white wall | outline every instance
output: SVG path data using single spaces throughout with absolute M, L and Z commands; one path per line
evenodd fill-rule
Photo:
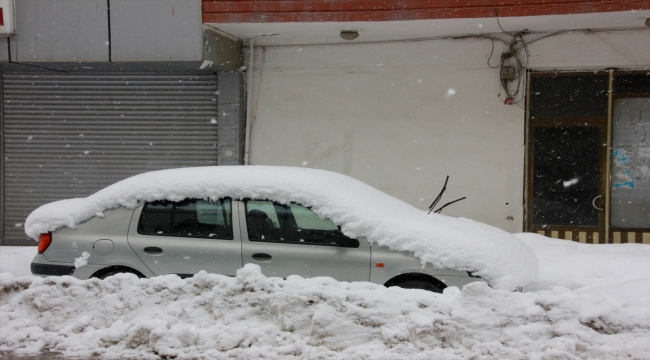
M 569 70 L 580 69 L 604 69 L 608 68 L 629 69 L 650 69 L 650 29 L 637 31 L 573 32 L 561 34 L 546 38 L 533 43 L 528 47 L 531 54 L 530 65 L 531 69 L 565 69 Z
M 504 105 L 500 97 L 499 70 L 489 68 L 486 63 L 492 46 L 490 40 L 466 39 L 342 45 L 294 46 L 257 48 L 255 54 L 255 74 L 251 136 L 250 163 L 312 167 L 340 172 L 361 180 L 424 210 L 435 197 L 442 186 L 446 175 L 450 175 L 450 182 L 442 203 L 464 196 L 468 199 L 444 209 L 443 214 L 466 217 L 491 224 L 512 232 L 521 231 L 523 222 L 524 145 L 525 111 L 517 105 Z M 639 67 L 641 63 L 650 64 L 649 31 L 624 33 L 590 34 L 575 33 L 555 36 L 532 43 L 529 48 L 531 68 L 596 67 Z M 504 49 L 497 43 L 493 65 Z M 617 49 L 632 52 L 622 56 Z

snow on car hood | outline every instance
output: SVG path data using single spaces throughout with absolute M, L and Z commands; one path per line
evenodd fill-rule
M 224 197 L 274 200 L 281 203 L 295 202 L 309 207 L 319 215 L 330 219 L 339 226 L 346 235 L 352 237 L 364 237 L 372 243 L 387 247 L 392 250 L 410 252 L 424 264 L 429 263 L 436 267 L 471 271 L 488 280 L 496 288 L 512 289 L 530 282 L 536 277 L 538 270 L 537 258 L 529 247 L 514 236 L 497 228 L 465 218 L 455 218 L 437 214 L 428 215 L 421 210 L 350 177 L 333 172 L 305 168 L 262 166 L 215 166 L 164 170 L 140 174 L 114 184 L 88 197 L 63 200 L 41 206 L 29 215 L 25 223 L 25 234 L 37 240 L 40 234 L 63 227 L 75 228 L 78 224 L 95 216 L 102 216 L 104 211 L 121 206 L 133 208 L 145 201 L 166 199 L 178 201 L 188 198 L 205 198 L 216 199 Z

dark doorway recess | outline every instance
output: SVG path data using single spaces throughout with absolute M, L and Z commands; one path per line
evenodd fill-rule
M 534 165 L 535 169 L 533 183 L 533 224 L 537 226 L 549 225 L 572 226 L 588 226 L 597 227 L 599 223 L 599 211 L 592 205 L 600 194 L 600 166 L 601 160 L 599 154 L 600 141 L 602 129 L 594 126 L 564 126 L 560 127 L 535 127 L 534 142 Z
M 528 129 L 528 163 L 526 205 L 526 231 L 540 232 L 548 236 L 590 243 L 605 241 L 605 212 L 607 128 L 609 74 L 605 72 L 585 73 L 566 73 L 546 72 L 531 75 Z
M 606 121 L 602 119 L 586 119 L 536 119 L 531 121 L 529 132 L 529 155 L 528 227 L 529 231 L 551 231 L 573 232 L 572 238 L 583 232 L 589 236 L 587 242 L 603 241 L 604 221 L 605 163 L 606 149 Z

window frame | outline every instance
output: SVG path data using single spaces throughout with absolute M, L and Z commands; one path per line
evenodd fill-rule
M 624 98 L 645 98 L 650 97 L 650 89 L 647 85 L 647 79 L 650 79 L 650 73 L 646 70 L 634 70 L 614 69 L 593 71 L 581 70 L 564 71 L 560 70 L 532 70 L 528 69 L 526 80 L 525 138 L 524 183 L 524 216 L 523 225 L 524 231 L 535 232 L 549 237 L 577 241 L 584 243 L 623 243 L 634 242 L 647 244 L 650 238 L 650 228 L 620 227 L 614 227 L 612 221 L 612 202 L 613 166 L 612 151 L 614 131 L 613 126 L 615 109 L 614 100 Z M 533 179 L 532 138 L 533 128 L 539 126 L 542 121 L 555 121 L 563 123 L 567 120 L 580 119 L 579 117 L 569 118 L 535 118 L 531 112 L 531 99 L 533 95 L 531 85 L 535 78 L 550 77 L 579 76 L 587 75 L 596 76 L 606 74 L 609 80 L 607 102 L 607 117 L 583 118 L 587 120 L 603 122 L 607 133 L 603 142 L 604 158 L 604 166 L 601 165 L 602 178 L 604 182 L 601 194 L 602 221 L 598 228 L 557 226 L 540 227 L 532 225 L 532 183 Z M 622 76 L 624 80 L 629 75 L 640 76 L 640 80 L 634 80 L 645 85 L 637 91 L 635 86 L 620 86 L 618 82 Z

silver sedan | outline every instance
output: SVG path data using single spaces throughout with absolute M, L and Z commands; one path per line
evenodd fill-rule
M 190 277 L 202 270 L 212 273 L 234 276 L 237 270 L 250 263 L 258 264 L 265 275 L 285 278 L 290 275 L 309 277 L 327 276 L 342 281 L 368 281 L 379 284 L 440 292 L 447 286 L 461 286 L 474 281 L 485 281 L 467 272 L 448 269 L 437 269 L 430 265 L 422 266 L 422 262 L 408 253 L 392 251 L 385 247 L 370 243 L 363 237 L 349 238 L 332 221 L 320 217 L 307 207 L 295 203 L 285 204 L 264 200 L 238 200 L 225 198 L 217 200 L 188 199 L 176 202 L 167 200 L 148 202 L 133 209 L 122 207 L 106 211 L 103 217 L 96 216 L 72 229 L 65 227 L 40 236 L 39 250 L 30 267 L 34 275 L 71 275 L 80 279 L 105 278 L 118 273 L 133 273 L 140 277 L 175 274 L 181 277 Z

